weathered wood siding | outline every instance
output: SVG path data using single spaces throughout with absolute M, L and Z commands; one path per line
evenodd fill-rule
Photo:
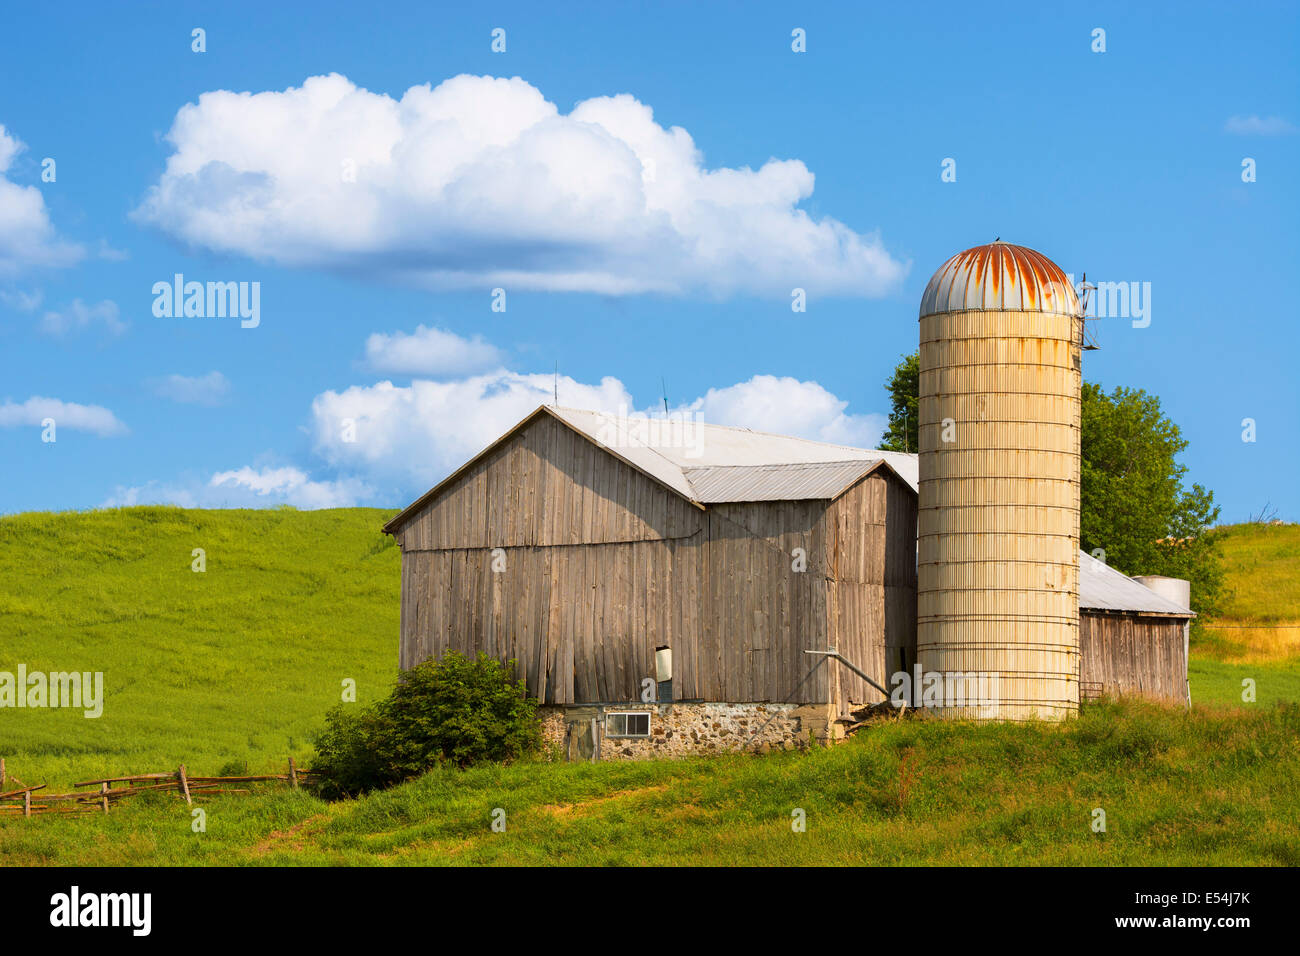
M 913 667 L 916 661 L 917 568 L 916 563 L 916 496 L 900 478 L 880 469 L 867 476 L 828 506 L 825 560 L 829 582 L 829 619 L 831 642 L 843 656 L 888 688 L 890 674 L 899 669 Z M 884 697 L 845 667 L 835 665 L 839 688 L 835 698 L 842 703 L 877 703 Z
M 1139 695 L 1177 702 L 1185 702 L 1187 693 L 1187 664 L 1184 652 L 1183 619 L 1123 613 L 1100 613 L 1083 610 L 1080 616 L 1080 683 L 1083 688 L 1100 686 L 1100 692 L 1113 696 Z
M 826 647 L 827 580 L 820 560 L 825 532 L 825 501 L 778 501 L 711 505 L 705 551 L 702 615 L 704 630 L 694 696 L 713 701 L 743 701 L 796 702 L 827 701 L 830 690 L 827 661 L 802 652 Z M 807 570 L 795 571 L 795 548 L 805 549 Z
M 694 642 L 702 630 L 697 619 L 700 571 L 697 539 L 705 537 L 705 513 L 550 417 L 541 417 L 479 462 L 396 532 L 403 551 L 400 665 L 406 668 L 451 649 L 515 660 L 531 692 L 547 703 L 639 700 L 641 678 L 654 675 L 654 648 L 660 644 L 682 649 L 682 662 L 675 665 L 690 685 Z M 493 550 L 498 549 L 505 571 L 493 572 Z
M 589 544 L 632 541 L 651 541 L 690 536 L 702 528 L 702 511 L 549 416 L 541 416 L 483 459 L 404 524 L 396 536 L 403 551 Z
M 803 652 L 831 646 L 828 622 L 835 605 L 846 656 L 884 677 L 885 646 L 915 645 L 915 505 L 909 490 L 892 476 L 870 475 L 831 508 L 824 501 L 760 502 L 696 507 L 553 419 L 541 416 L 455 481 L 396 531 L 402 550 L 401 667 L 409 667 L 450 650 L 517 660 L 517 673 L 543 702 L 561 704 L 640 700 L 642 680 L 655 675 L 654 648 L 667 645 L 673 652 L 675 700 L 824 702 L 835 696 L 842 667 Z M 867 700 L 868 685 L 843 672 L 852 700 Z M 795 548 L 805 549 L 807 570 L 795 571 Z M 501 573 L 492 570 L 494 548 L 505 563 Z M 838 545 L 827 531 L 838 527 Z
M 642 678 L 655 676 L 654 650 L 663 644 L 674 648 L 675 675 L 684 687 L 692 687 L 695 643 L 699 640 L 698 603 L 686 597 L 698 588 L 698 548 L 690 538 L 667 541 L 627 542 L 590 546 L 504 548 L 505 571 L 493 573 L 491 550 L 404 551 L 401 666 L 408 667 L 452 649 L 472 656 L 481 651 L 500 660 L 517 660 L 517 676 L 526 678 L 529 691 L 548 704 L 639 700 Z

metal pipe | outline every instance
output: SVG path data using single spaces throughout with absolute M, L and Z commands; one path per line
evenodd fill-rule
M 804 650 L 806 654 L 827 656 L 837 660 L 847 667 L 858 676 L 884 695 L 888 702 L 891 693 L 833 649 L 821 651 L 817 650 Z

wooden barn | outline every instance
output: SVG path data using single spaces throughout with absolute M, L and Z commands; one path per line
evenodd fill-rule
M 402 549 L 401 665 L 406 668 L 451 649 L 514 660 L 531 693 L 554 709 L 557 739 L 582 756 L 611 736 L 627 754 L 725 747 L 742 739 L 777 745 L 835 735 L 835 720 L 857 705 L 883 697 L 840 662 L 804 652 L 833 649 L 879 682 L 915 661 L 916 539 L 915 458 L 701 423 L 625 418 L 544 405 L 385 525 Z
M 407 668 L 451 650 L 514 661 L 531 694 L 541 700 L 548 734 L 570 757 L 639 756 L 752 746 L 793 746 L 839 737 L 860 707 L 884 699 L 858 672 L 893 690 L 892 679 L 917 667 L 917 457 L 693 422 L 636 419 L 544 405 L 387 523 L 402 551 L 400 666 Z M 1084 696 L 1135 694 L 1185 702 L 1187 609 L 1080 551 L 1080 686 Z
M 1188 627 L 1192 612 L 1187 608 L 1081 551 L 1079 557 L 1080 625 L 1080 688 L 1082 697 L 1137 695 L 1168 701 L 1186 702 L 1190 699 L 1187 678 Z

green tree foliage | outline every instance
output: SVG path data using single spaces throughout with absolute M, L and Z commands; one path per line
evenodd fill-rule
M 919 379 L 919 351 L 901 358 L 886 388 L 891 398 L 891 409 L 888 426 L 878 447 L 883 450 L 917 453 L 919 448 L 918 411 Z
M 1192 583 L 1192 608 L 1203 618 L 1218 612 L 1225 597 L 1223 560 L 1212 528 L 1220 515 L 1212 493 L 1198 484 L 1183 488 L 1186 470 L 1175 458 L 1188 446 L 1177 425 L 1162 414 L 1159 399 L 1140 390 L 1116 388 L 1108 395 L 1096 384 L 1084 383 L 1081 395 L 1081 547 L 1090 553 L 1099 548 L 1105 551 L 1107 563 L 1127 574 L 1146 574 L 1185 578 Z M 883 450 L 918 451 L 919 351 L 901 359 L 886 387 L 892 399 L 889 426 L 880 445 Z
M 1175 458 L 1188 446 L 1177 425 L 1162 414 L 1159 399 L 1143 391 L 1117 387 L 1109 395 L 1098 385 L 1086 382 L 1082 388 L 1081 455 L 1081 547 L 1086 551 L 1104 549 L 1107 563 L 1127 574 L 1153 574 L 1184 578 L 1191 582 L 1193 609 L 1203 617 L 1217 612 L 1224 597 L 1224 570 L 1219 545 L 1211 529 L 1220 515 L 1211 492 L 1198 484 L 1183 488 L 1185 469 Z
M 313 768 L 324 774 L 326 795 L 351 795 L 409 780 L 439 765 L 468 766 L 482 761 L 506 762 L 540 751 L 542 738 L 534 699 L 527 697 L 525 683 L 512 679 L 513 661 L 506 665 L 481 653 L 474 661 L 454 651 L 402 672 L 390 696 L 364 709 L 338 704 L 326 717 L 326 728 L 317 740 Z

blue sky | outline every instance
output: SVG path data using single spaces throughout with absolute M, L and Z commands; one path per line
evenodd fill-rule
M 403 505 L 549 395 L 558 362 L 561 404 L 655 408 L 667 400 L 711 420 L 858 444 L 875 440 L 888 407 L 883 385 L 899 356 L 917 345 L 916 308 L 928 277 L 951 254 L 997 236 L 1038 249 L 1077 276 L 1150 285 L 1150 325 L 1109 317 L 1095 322 L 1102 349 L 1085 354 L 1087 380 L 1153 391 L 1188 439 L 1189 478 L 1215 490 L 1226 520 L 1241 520 L 1270 502 L 1287 520 L 1300 519 L 1296 279 L 1300 16 L 1294 4 L 1218 5 L 920 5 L 659 4 L 461 5 L 316 3 L 302 12 L 276 4 L 28 4 L 7 9 L 0 39 L 0 431 L 0 513 L 156 501 L 201 505 Z M 185 279 L 260 283 L 260 320 L 155 316 L 155 282 Z M 807 312 L 790 311 L 793 286 L 807 289 Z M 56 442 L 41 441 L 43 418 L 56 419 Z M 506 311 L 492 311 L 492 288 L 506 288 Z M 791 50 L 793 29 L 806 30 L 806 53 Z M 191 51 L 193 28 L 205 30 L 206 52 Z M 956 160 L 956 182 L 940 180 L 944 159 Z M 505 29 L 505 53 L 491 50 L 493 29 Z M 1255 182 L 1242 182 L 1243 159 L 1254 159 Z M 55 181 L 41 181 L 44 159 L 55 160 Z M 1255 420 L 1255 442 L 1241 440 L 1245 418 Z

